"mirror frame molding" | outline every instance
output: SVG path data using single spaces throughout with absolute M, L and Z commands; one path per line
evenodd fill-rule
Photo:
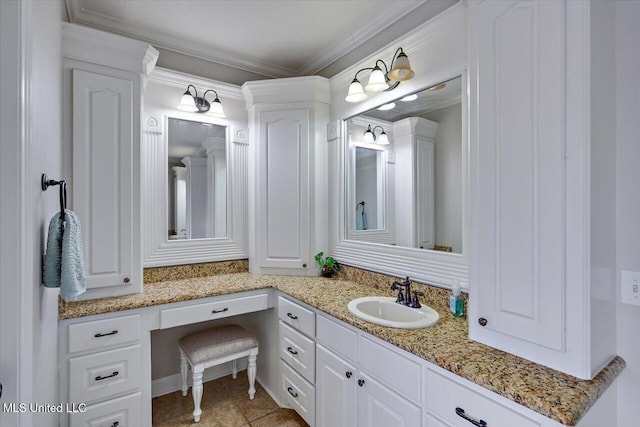
M 332 228 L 336 233 L 332 253 L 339 261 L 351 266 L 394 276 L 404 275 L 419 282 L 450 288 L 452 279 L 458 279 L 466 290 L 468 289 L 470 248 L 469 239 L 470 230 L 469 197 L 470 184 L 469 141 L 469 121 L 468 76 L 467 70 L 462 70 L 450 78 L 460 76 L 462 89 L 462 174 L 462 210 L 462 253 L 459 254 L 351 240 L 347 239 L 347 229 L 348 211 L 346 207 L 348 192 L 346 185 L 348 169 L 346 164 L 349 146 L 347 124 L 345 119 L 337 120 L 328 124 L 327 139 L 330 145 L 329 150 L 332 163 L 329 173 L 329 177 L 336 176 L 334 188 L 337 192 L 335 200 L 337 210 L 336 221 Z M 413 90 L 409 93 L 398 93 L 398 98 L 420 90 Z M 372 108 L 368 106 L 355 115 L 362 114 Z
M 248 258 L 247 242 L 248 216 L 248 166 L 249 144 L 248 129 L 232 126 L 230 120 L 174 110 L 144 112 L 143 129 L 141 141 L 142 213 L 142 238 L 143 264 L 144 268 L 231 260 Z M 168 123 L 169 118 L 210 123 L 226 127 L 227 169 L 227 236 L 219 238 L 179 240 L 169 241 L 167 234 L 168 209 L 168 173 L 167 169 Z M 211 87 L 227 96 L 243 99 L 241 89 L 222 83 L 161 69 L 155 70 L 150 79 L 162 84 L 184 89 L 187 84 L 195 84 L 201 87 Z

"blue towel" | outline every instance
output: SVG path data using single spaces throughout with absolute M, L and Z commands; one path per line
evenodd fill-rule
M 61 287 L 61 297 L 67 301 L 74 300 L 86 291 L 86 282 L 84 268 L 84 261 L 82 245 L 81 228 L 80 223 L 75 213 L 70 210 L 65 210 L 65 221 L 62 221 L 60 211 L 50 220 L 46 252 L 44 262 L 44 283 L 45 287 Z

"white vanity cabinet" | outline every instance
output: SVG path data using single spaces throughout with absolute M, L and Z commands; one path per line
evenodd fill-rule
M 401 426 L 406 427 L 421 426 L 421 375 L 422 369 L 420 364 L 385 346 L 380 345 L 368 337 L 322 316 L 317 316 L 316 370 L 316 426 L 321 427 L 355 426 L 370 427 Z
M 317 275 L 313 255 L 327 247 L 327 212 L 326 173 L 327 153 L 325 128 L 329 118 L 329 106 L 330 96 L 328 80 L 317 76 L 263 81 L 247 82 L 243 86 L 249 117 L 250 134 L 249 179 L 249 263 L 251 272 L 261 274 L 280 274 Z
M 81 221 L 87 285 L 88 292 L 80 299 L 96 298 L 140 292 L 142 288 L 142 265 L 140 251 L 140 125 L 144 79 L 153 68 L 159 53 L 148 44 L 81 26 L 63 23 L 63 47 L 65 78 L 65 173 L 68 184 L 69 208 L 75 211 Z
M 606 59 L 600 59 L 611 43 L 613 31 L 611 11 L 599 2 L 489 0 L 469 2 L 469 42 L 471 169 L 471 271 L 469 315 L 470 338 L 583 379 L 591 379 L 615 354 L 615 337 L 609 332 L 615 328 L 615 260 L 608 249 L 614 245 L 615 213 L 606 202 L 615 191 L 615 176 L 593 172 L 615 168 L 615 158 L 605 146 L 611 137 L 612 81 Z
M 281 391 L 287 402 L 307 423 L 313 426 L 315 418 L 315 404 L 316 394 L 314 382 L 316 361 L 315 336 L 315 321 L 316 317 L 314 312 L 298 303 L 283 297 L 279 295 L 278 300 L 279 334 L 279 341 L 278 350 L 280 358 L 280 383 Z
M 61 413 L 61 425 L 74 427 L 107 426 L 137 426 L 144 425 L 143 418 L 147 406 L 143 404 L 143 396 L 147 396 L 144 384 L 150 380 L 150 370 L 143 367 L 148 366 L 149 353 L 148 334 L 143 333 L 144 314 L 141 313 L 93 316 L 89 320 L 84 318 L 62 321 L 59 326 L 59 357 L 60 401 L 75 405 L 86 404 L 86 410 L 73 413 Z

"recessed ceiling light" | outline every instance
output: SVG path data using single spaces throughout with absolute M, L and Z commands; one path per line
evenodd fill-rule
M 406 96 L 399 101 L 406 102 L 413 101 L 417 99 L 418 97 L 418 95 L 416 94 L 413 94 Z
M 430 91 L 437 91 L 442 89 L 446 87 L 446 83 L 441 83 L 437 85 L 427 89 Z
M 385 104 L 379 107 L 378 106 L 378 110 L 380 110 L 384 111 L 393 109 L 396 105 L 396 104 L 392 102 L 392 103 Z

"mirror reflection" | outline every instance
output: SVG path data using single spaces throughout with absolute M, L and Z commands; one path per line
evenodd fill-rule
M 348 139 L 347 190 L 347 239 L 458 253 L 462 253 L 462 97 L 461 78 L 457 77 L 403 98 L 347 119 L 346 123 Z
M 190 121 L 168 117 L 168 240 L 196 239 L 226 237 L 227 233 L 226 203 L 227 195 L 226 132 L 226 127 L 209 123 Z

